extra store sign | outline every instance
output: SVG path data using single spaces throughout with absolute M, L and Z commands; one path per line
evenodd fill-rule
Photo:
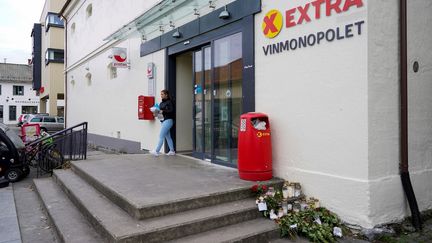
M 290 30 L 294 28 L 298 28 L 302 25 L 319 21 L 322 18 L 335 16 L 347 12 L 364 7 L 363 0 L 315 0 L 299 6 L 285 10 L 272 9 L 266 13 L 262 21 L 262 33 L 267 39 L 272 39 L 278 36 L 281 32 Z M 337 26 L 325 29 L 272 44 L 267 45 L 262 47 L 263 51 L 266 56 L 288 51 L 292 51 L 299 49 L 321 44 L 325 42 L 331 42 L 337 40 L 348 39 L 363 34 L 365 20 L 359 20 L 342 26 Z

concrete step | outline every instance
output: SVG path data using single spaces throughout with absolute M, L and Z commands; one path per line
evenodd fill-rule
M 141 220 L 134 219 L 129 214 L 113 203 L 106 197 L 76 174 L 69 170 L 56 170 L 53 177 L 66 193 L 70 199 L 100 234 L 110 242 L 160 242 L 175 239 L 221 227 L 235 224 L 257 218 L 261 216 L 256 207 L 255 199 L 251 198 L 219 204 L 173 214 Z M 156 206 L 145 210 L 158 210 Z
M 54 181 L 50 178 L 46 178 L 42 179 L 35 179 L 34 183 L 37 192 L 47 212 L 50 219 L 55 227 L 58 234 L 62 242 L 73 243 L 80 243 L 84 242 L 89 243 L 95 242 L 96 243 L 104 242 L 104 240 L 97 234 L 89 223 L 67 197 Z
M 253 183 L 239 180 L 235 174 L 236 180 L 242 183 L 234 182 L 235 186 L 230 187 L 231 182 L 227 182 L 226 185 L 217 180 L 218 175 L 211 175 L 212 171 L 208 173 L 208 177 L 207 181 L 192 181 L 197 178 L 192 178 L 194 171 L 189 175 L 185 172 L 182 166 L 178 166 L 178 173 L 163 169 L 163 178 L 161 178 L 157 171 L 158 167 L 152 165 L 151 170 L 144 171 L 140 171 L 142 164 L 138 166 L 123 158 L 122 163 L 108 163 L 96 165 L 95 163 L 75 162 L 72 163 L 72 170 L 117 205 L 124 210 L 137 219 L 143 219 L 162 216 L 213 205 L 249 198 L 253 196 L 251 193 L 250 188 Z M 260 183 L 269 186 L 281 187 L 284 181 L 277 178 Z M 171 184 L 170 178 L 166 180 L 166 176 L 177 177 L 178 180 L 185 181 L 189 181 L 189 184 Z M 133 194 L 140 195 L 140 192 L 149 196 L 145 199 L 134 196 Z M 219 188 L 217 189 L 211 187 L 212 184 L 222 185 L 223 190 Z M 165 193 L 173 196 L 162 198 L 158 194 Z M 171 163 L 170 167 L 174 167 L 174 161 L 167 161 Z M 176 186 L 184 186 L 176 191 Z M 204 186 L 208 188 L 208 192 L 203 190 Z M 189 176 L 178 179 L 185 174 Z M 143 163 L 152 163 L 149 161 L 143 161 Z M 196 193 L 190 192 L 196 188 Z M 148 185 L 150 180 L 153 185 Z M 102 167 L 106 171 L 100 171 Z M 234 181 L 231 177 L 227 179 Z M 155 161 L 161 164 L 162 161 Z M 142 178 L 150 178 L 146 180 Z
M 263 218 L 260 218 L 252 220 L 246 221 L 238 224 L 226 226 L 209 231 L 171 241 L 169 243 L 191 243 L 214 242 L 238 242 L 259 243 L 268 242 L 273 239 L 279 238 L 279 229 L 277 225 L 274 221 Z

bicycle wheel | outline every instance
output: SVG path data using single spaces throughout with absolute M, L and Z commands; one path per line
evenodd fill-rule
M 63 165 L 64 159 L 64 158 L 61 152 L 57 149 L 53 148 L 50 148 L 46 150 L 43 156 L 43 162 L 41 168 L 43 170 L 46 172 L 51 172 L 55 169 L 59 168 Z

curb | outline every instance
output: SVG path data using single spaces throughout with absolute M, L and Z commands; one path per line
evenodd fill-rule
M 2 212 L 0 215 L 0 243 L 6 242 L 11 243 L 22 243 L 21 236 L 18 221 L 15 202 L 12 185 L 7 187 L 0 189 L 0 207 Z

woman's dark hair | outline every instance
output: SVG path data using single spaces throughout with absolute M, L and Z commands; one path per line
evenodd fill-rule
M 171 97 L 168 90 L 165 89 L 160 91 L 165 94 L 166 96 L 167 94 L 167 98 L 170 99 L 171 99 Z

